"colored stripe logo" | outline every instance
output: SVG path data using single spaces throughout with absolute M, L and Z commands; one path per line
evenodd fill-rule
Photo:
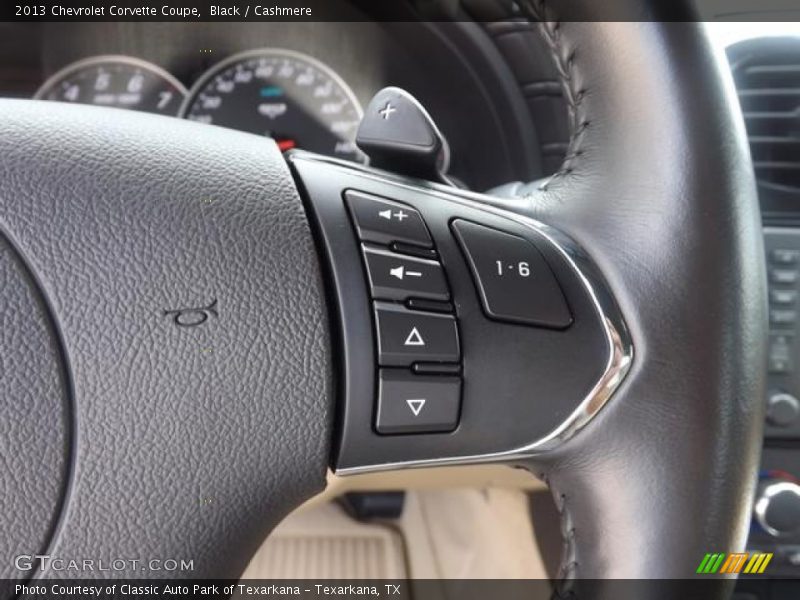
M 742 573 L 749 574 L 763 574 L 771 560 L 774 553 L 707 553 L 704 557 L 696 571 L 697 574 L 738 574 Z

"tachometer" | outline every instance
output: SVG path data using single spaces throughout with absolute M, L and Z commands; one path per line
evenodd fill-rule
M 177 114 L 186 94 L 186 88 L 168 72 L 156 65 L 133 57 L 109 55 L 89 58 L 72 63 L 49 78 L 36 93 L 35 98 L 40 99 L 98 105 L 137 110 L 173 116 Z
M 354 142 L 356 130 L 363 113 L 359 103 L 349 86 L 329 67 L 309 56 L 285 49 L 263 49 L 235 55 L 212 67 L 192 88 L 181 110 L 181 116 L 192 120 L 245 131 L 274 138 L 283 151 L 297 147 L 311 151 L 352 160 L 362 160 L 363 156 L 357 149 Z

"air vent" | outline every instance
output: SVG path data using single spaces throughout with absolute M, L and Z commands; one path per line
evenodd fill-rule
M 747 41 L 736 48 L 735 57 L 731 56 L 732 68 L 745 121 L 756 175 L 760 183 L 764 185 L 800 190 L 800 39 L 772 38 Z

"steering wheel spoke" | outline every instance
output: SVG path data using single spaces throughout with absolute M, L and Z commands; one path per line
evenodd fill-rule
M 336 471 L 345 474 L 372 470 L 492 461 L 518 461 L 554 448 L 576 433 L 604 406 L 631 366 L 633 347 L 624 322 L 609 291 L 589 257 L 567 236 L 530 218 L 499 207 L 481 196 L 438 185 L 425 185 L 363 167 L 296 152 L 288 158 L 302 185 L 329 270 L 329 288 L 335 290 L 342 355 L 341 415 L 334 461 Z

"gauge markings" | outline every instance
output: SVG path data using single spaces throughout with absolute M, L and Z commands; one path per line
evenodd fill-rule
M 354 142 L 355 134 L 362 115 L 361 107 L 350 89 L 338 75 L 324 64 L 308 56 L 287 50 L 265 49 L 233 56 L 214 67 L 196 83 L 181 110 L 181 115 L 190 120 L 227 127 L 275 138 L 282 150 L 298 147 L 312 151 L 354 160 L 362 160 L 363 156 L 357 149 Z
M 125 56 L 96 56 L 72 63 L 48 79 L 34 96 L 38 99 L 87 104 L 137 110 L 168 115 L 176 115 L 186 95 L 185 87 L 171 75 L 156 65 L 136 58 Z
M 350 88 L 335 71 L 315 58 L 293 51 L 271 48 L 234 55 L 213 67 L 203 75 L 188 94 L 180 82 L 159 66 L 134 57 L 113 55 L 92 57 L 72 63 L 48 79 L 35 95 L 39 99 L 130 109 L 168 115 L 178 115 L 198 122 L 232 128 L 274 138 L 282 151 L 298 148 L 351 160 L 363 161 L 365 157 L 355 146 L 355 134 L 363 114 L 360 104 Z

